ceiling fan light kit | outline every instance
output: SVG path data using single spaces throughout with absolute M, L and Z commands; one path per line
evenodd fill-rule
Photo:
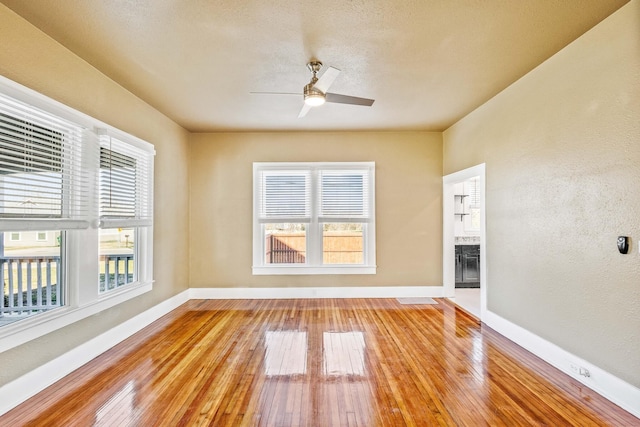
M 321 92 L 314 88 L 312 83 L 308 83 L 304 88 L 304 101 L 307 105 L 312 106 L 319 106 L 325 103 L 325 95 Z
M 323 105 L 326 102 L 365 106 L 370 106 L 374 103 L 373 99 L 362 98 L 326 92 L 341 71 L 331 65 L 318 79 L 317 75 L 324 65 L 319 61 L 312 61 L 307 64 L 307 68 L 313 73 L 310 83 L 304 86 L 303 93 L 304 103 L 300 112 L 298 118 L 304 117 L 311 108 Z M 261 94 L 279 94 L 268 92 L 251 92 Z M 287 93 L 280 93 L 284 95 Z

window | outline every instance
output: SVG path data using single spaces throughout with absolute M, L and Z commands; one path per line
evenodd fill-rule
M 42 235 L 46 240 L 46 231 L 27 231 L 36 229 L 67 230 L 86 228 L 89 224 L 89 203 L 80 194 L 90 186 L 90 176 L 84 168 L 83 160 L 90 152 L 81 127 L 74 123 L 30 106 L 0 93 L 0 230 L 10 230 L 10 244 L 3 245 L 0 264 L 3 281 L 6 285 L 0 305 L 0 314 L 6 324 L 61 306 L 65 303 L 62 280 L 64 274 L 62 263 L 65 258 L 58 246 L 46 248 L 37 243 Z
M 21 344 L 149 291 L 152 285 L 152 232 L 153 146 L 6 79 L 0 76 L 0 239 L 0 273 L 5 284 L 3 297 L 0 301 L 0 352 Z M 109 256 L 108 266 L 100 257 Z M 116 244 L 110 241 L 115 229 Z M 102 278 L 103 287 L 98 285 L 98 275 Z
M 152 223 L 152 202 L 148 188 L 152 179 L 150 163 L 150 157 L 147 152 L 130 145 L 109 134 L 101 134 L 100 139 L 99 201 L 100 230 L 99 249 L 100 268 L 99 279 L 99 292 L 107 292 L 137 281 L 138 235 L 146 230 Z
M 371 162 L 352 163 L 254 163 L 254 209 L 253 274 L 375 274 L 375 237 L 374 178 L 375 164 Z

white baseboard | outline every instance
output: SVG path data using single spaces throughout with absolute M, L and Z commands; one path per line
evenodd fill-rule
M 482 321 L 488 326 L 558 369 L 577 380 L 586 386 L 640 419 L 640 389 L 628 383 L 592 364 L 570 353 L 550 342 L 488 310 Z M 588 371 L 588 377 L 580 374 L 580 369 Z
M 411 297 L 441 297 L 444 289 L 440 286 L 407 286 L 403 287 L 315 287 L 267 288 L 190 288 L 189 299 L 282 299 L 305 298 L 388 298 Z
M 93 359 L 184 303 L 189 299 L 189 291 L 187 290 L 169 299 L 134 317 L 112 329 L 88 341 L 79 346 L 5 385 L 0 388 L 0 416 Z

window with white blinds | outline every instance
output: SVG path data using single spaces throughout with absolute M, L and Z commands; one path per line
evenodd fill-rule
M 0 255 L 6 280 L 4 303 L 0 297 L 0 311 L 5 320 L 0 326 L 0 353 L 150 291 L 153 285 L 153 146 L 146 142 L 5 78 L 0 75 Z
M 33 228 L 26 222 L 38 219 L 39 228 L 87 228 L 92 212 L 90 193 L 95 190 L 92 185 L 91 164 L 96 158 L 96 148 L 91 133 L 82 127 L 4 95 L 0 94 L 0 218 L 12 221 L 13 227 Z M 4 222 L 4 228 L 12 228 L 9 222 Z
M 144 231 L 152 225 L 152 153 L 126 142 L 107 132 L 100 131 L 100 152 L 98 200 L 100 221 L 99 244 L 99 262 L 104 266 L 99 275 L 99 287 L 101 293 L 113 291 L 137 281 L 139 272 L 138 263 L 140 255 L 139 244 Z
M 375 274 L 375 237 L 374 180 L 375 164 L 371 162 L 321 163 L 254 163 L 254 257 L 253 274 Z
M 152 174 L 152 153 L 128 144 L 109 134 L 100 134 L 99 198 L 99 210 L 101 227 L 115 227 L 148 226 L 152 224 L 152 190 L 151 186 Z

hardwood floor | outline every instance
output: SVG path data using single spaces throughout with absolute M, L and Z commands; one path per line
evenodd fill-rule
M 446 300 L 438 299 L 436 305 L 402 305 L 393 299 L 330 299 L 326 300 L 192 300 L 99 357 L 0 418 L 1 426 L 340 426 L 596 426 L 601 425 L 624 426 L 640 425 L 637 419 L 473 319 Z

